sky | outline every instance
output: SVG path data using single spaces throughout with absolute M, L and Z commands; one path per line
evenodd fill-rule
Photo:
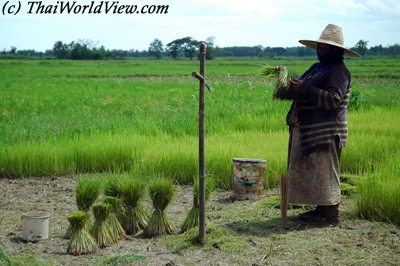
M 101 14 L 58 14 L 44 14 L 28 13 L 30 7 L 29 0 L 20 0 L 21 8 L 18 14 L 3 14 L 3 11 L 13 10 L 12 4 L 18 5 L 18 0 L 0 0 L 0 50 L 8 50 L 13 46 L 19 50 L 30 49 L 41 51 L 51 49 L 56 41 L 67 43 L 79 40 L 90 40 L 98 46 L 103 45 L 106 49 L 143 50 L 148 49 L 150 43 L 157 37 L 164 45 L 176 39 L 190 36 L 197 40 L 205 40 L 211 36 L 214 37 L 214 44 L 219 47 L 236 46 L 290 47 L 302 45 L 298 43 L 299 39 L 317 40 L 325 26 L 330 23 L 341 26 L 343 30 L 345 47 L 353 47 L 360 40 L 368 41 L 368 46 L 400 44 L 400 0 L 394 0 L 244 0 L 123 0 L 115 1 L 120 5 L 137 5 L 139 9 L 147 5 L 169 5 L 167 14 L 105 14 L 104 8 Z M 102 0 L 41 0 L 46 7 L 62 2 L 68 2 L 83 5 L 92 2 L 99 4 Z M 114 1 L 103 1 L 110 4 Z

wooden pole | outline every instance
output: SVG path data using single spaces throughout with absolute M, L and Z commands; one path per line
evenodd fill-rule
M 204 78 L 200 80 L 199 106 L 199 244 L 203 246 L 204 242 L 206 233 L 205 224 L 205 179 L 206 175 L 205 158 L 205 145 L 204 141 L 205 123 L 205 102 L 204 98 L 205 80 L 205 60 L 206 54 L 205 43 L 201 41 L 200 48 L 200 75 Z

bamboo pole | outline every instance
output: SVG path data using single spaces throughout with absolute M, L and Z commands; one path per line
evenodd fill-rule
M 199 106 L 199 244 L 203 246 L 204 242 L 206 233 L 205 224 L 205 179 L 206 175 L 205 156 L 205 145 L 204 141 L 205 125 L 205 102 L 204 98 L 205 78 L 205 55 L 206 57 L 205 43 L 201 41 L 200 46 L 200 74 L 203 78 L 200 81 Z

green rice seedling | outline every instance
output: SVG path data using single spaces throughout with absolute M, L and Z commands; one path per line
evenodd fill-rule
M 274 92 L 274 99 L 286 99 L 290 98 L 290 81 L 294 79 L 296 76 L 293 72 L 289 71 L 287 67 L 283 66 L 284 67 L 278 67 L 264 66 L 261 71 L 262 75 L 268 76 L 268 77 L 272 76 L 276 76 L 277 78 L 277 83 Z
M 166 215 L 164 211 L 171 201 L 175 191 L 175 187 L 173 183 L 169 180 L 165 178 L 157 178 L 150 184 L 149 189 L 150 197 L 153 203 L 154 211 L 147 226 L 144 231 L 144 233 L 147 237 L 151 237 L 173 233 L 173 227 Z
M 132 235 L 137 233 L 140 229 L 144 229 L 147 225 L 149 217 L 142 205 L 141 200 L 143 198 L 145 190 L 145 184 L 142 182 L 134 178 L 127 178 L 122 181 L 122 196 L 123 204 L 125 209 L 125 213 L 122 218 L 122 223 L 123 227 L 128 235 Z
M 400 153 L 397 153 L 390 161 L 382 165 L 377 171 L 361 181 L 357 187 L 357 197 L 356 199 L 357 211 L 360 216 L 367 219 L 375 220 L 379 220 L 395 224 L 400 225 L 400 210 L 399 206 L 400 198 L 400 183 L 398 179 L 398 174 L 400 171 Z
M 81 178 L 78 182 L 76 188 L 76 201 L 78 208 L 78 210 L 82 210 L 83 211 L 88 212 L 90 208 L 93 204 L 98 198 L 100 194 L 101 186 L 100 182 L 98 180 L 87 178 Z
M 83 211 L 77 211 L 70 214 L 67 218 L 70 223 L 71 229 L 71 236 L 70 240 L 68 244 L 67 253 L 73 255 L 81 255 L 90 253 L 94 253 L 97 249 L 97 243 L 95 239 L 90 234 L 87 229 L 87 225 L 90 220 L 90 217 L 88 213 Z
M 185 232 L 191 228 L 198 226 L 199 222 L 199 183 L 197 179 L 195 179 L 193 187 L 193 205 L 189 212 L 188 213 L 181 227 L 181 232 Z M 206 200 L 208 199 L 210 195 L 214 188 L 214 183 L 213 179 L 209 178 L 206 178 L 206 195 L 205 193 Z
M 112 175 L 108 177 L 104 184 L 104 194 L 107 196 L 118 198 L 121 198 L 122 196 L 122 181 L 120 177 L 113 175 Z
M 90 179 L 85 177 L 79 179 L 76 186 L 76 201 L 78 208 L 78 210 L 82 211 L 87 212 L 91 209 L 90 208 L 97 199 L 99 196 L 101 188 L 100 182 L 94 179 Z M 69 226 L 66 231 L 64 235 L 64 238 L 68 239 L 71 235 L 71 226 Z M 89 228 L 90 226 L 90 220 L 89 218 L 88 226 Z
M 279 72 L 278 68 L 276 67 L 271 66 L 267 65 L 265 66 L 261 69 L 261 74 L 267 76 L 277 75 Z
M 95 220 L 91 229 L 91 233 L 95 238 L 99 247 L 102 248 L 106 247 L 116 242 L 115 238 L 113 237 L 111 232 L 110 225 L 107 221 L 108 218 L 110 214 L 112 207 L 110 204 L 102 203 L 98 204 L 94 204 L 92 208 L 95 219 Z
M 116 240 L 120 239 L 125 236 L 125 232 L 118 218 L 119 216 L 120 218 L 123 213 L 122 200 L 118 198 L 107 196 L 104 199 L 104 203 L 109 204 L 111 207 L 111 211 L 108 217 L 106 222 L 108 223 L 111 235 L 114 240 Z

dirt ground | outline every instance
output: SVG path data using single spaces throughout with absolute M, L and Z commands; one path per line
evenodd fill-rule
M 296 219 L 297 214 L 305 210 L 298 209 L 289 210 L 289 230 L 282 229 L 280 222 L 280 212 L 269 199 L 277 196 L 275 191 L 266 191 L 264 200 L 257 201 L 230 201 L 230 191 L 215 191 L 207 204 L 207 222 L 224 231 L 208 231 L 207 243 L 203 248 L 186 242 L 187 236 L 179 234 L 148 239 L 140 235 L 127 237 L 116 244 L 100 250 L 95 254 L 80 256 L 71 256 L 66 253 L 68 241 L 62 237 L 68 226 L 67 215 L 76 209 L 74 191 L 77 177 L 73 176 L 48 178 L 0 179 L 0 247 L 12 258 L 16 256 L 32 256 L 56 265 L 255 265 L 400 265 L 400 228 L 394 225 L 360 219 L 353 214 L 353 200 L 345 200 L 341 206 L 342 224 L 337 227 L 321 227 L 310 224 L 301 224 Z M 22 240 L 21 214 L 32 211 L 42 211 L 50 213 L 49 238 L 35 243 L 27 243 Z M 192 204 L 191 186 L 179 186 L 173 201 L 166 211 L 173 224 L 178 228 Z M 139 254 L 142 258 L 136 261 L 121 260 L 127 254 Z M 147 202 L 147 206 L 150 212 L 152 206 Z M 111 258 L 121 258 L 119 262 Z

